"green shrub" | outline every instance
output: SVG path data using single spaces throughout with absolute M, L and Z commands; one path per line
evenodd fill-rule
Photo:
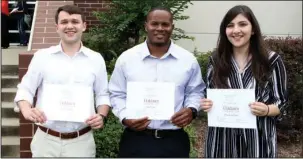
M 108 74 L 111 74 L 114 68 L 115 62 L 119 54 L 120 54 L 128 48 L 128 46 L 127 46 L 113 42 L 113 40 L 104 38 L 101 34 L 84 33 L 83 36 L 82 40 L 84 45 L 85 46 L 101 54 L 105 61 Z
M 201 70 L 202 76 L 204 81 L 206 81 L 207 66 L 208 64 L 209 56 L 211 55 L 212 51 L 204 52 L 200 52 L 195 49 L 194 54 L 201 68 Z
M 191 158 L 195 158 L 198 157 L 198 151 L 195 147 L 197 140 L 197 131 L 193 125 L 191 124 L 185 127 L 185 131 L 188 133 L 190 141 L 190 156 Z
M 117 157 L 118 151 L 119 151 L 119 147 L 120 137 L 123 131 L 123 128 L 121 124 L 117 118 L 111 113 L 109 113 L 108 119 L 106 124 L 104 128 L 96 131 L 94 131 L 94 137 L 96 144 L 96 157 L 99 158 L 113 158 Z
M 200 52 L 195 49 L 194 54 L 200 66 L 203 79 L 206 84 L 207 68 L 207 67 L 210 54 L 211 56 L 212 51 L 204 52 Z M 207 113 L 202 111 L 201 111 L 198 113 L 197 120 L 206 119 L 207 119 Z
M 290 37 L 282 38 L 281 37 L 275 38 L 271 37 L 266 39 L 266 45 L 272 50 L 280 54 L 284 62 L 286 70 L 287 75 L 288 87 L 288 107 L 286 116 L 283 117 L 282 121 L 279 122 L 277 126 L 278 130 L 284 137 L 280 136 L 279 139 L 289 139 L 289 141 L 299 141 L 299 136 L 303 130 L 302 122 L 303 124 L 302 116 L 303 110 L 302 112 L 303 101 L 302 97 L 303 91 L 303 56 L 302 41 L 302 37 L 298 38 L 294 38 Z

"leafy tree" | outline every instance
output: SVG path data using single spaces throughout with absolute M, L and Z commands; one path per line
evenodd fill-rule
M 166 7 L 171 9 L 173 16 L 174 21 L 181 20 L 185 20 L 189 18 L 188 16 L 182 15 L 183 11 L 188 8 L 188 5 L 191 4 L 190 0 L 112 0 L 109 8 L 107 11 L 99 12 L 95 11 L 93 13 L 96 17 L 100 21 L 102 25 L 93 27 L 89 30 L 89 32 L 84 41 L 89 47 L 99 52 L 101 52 L 105 60 L 109 62 L 120 55 L 124 51 L 129 48 L 143 41 L 145 37 L 146 33 L 144 27 L 146 16 L 149 10 L 154 7 L 161 6 Z M 173 40 L 178 40 L 183 38 L 188 39 L 194 39 L 186 35 L 182 29 L 175 27 L 172 37 Z

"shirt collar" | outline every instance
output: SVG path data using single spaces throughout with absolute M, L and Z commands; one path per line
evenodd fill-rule
M 141 54 L 142 60 L 151 55 L 147 45 L 147 41 L 145 39 L 145 41 L 142 45 L 141 49 L 139 50 Z M 171 43 L 168 50 L 166 54 L 172 55 L 173 57 L 178 58 L 179 58 L 178 52 L 177 51 L 175 47 L 176 47 L 172 40 L 171 39 Z
M 62 48 L 62 44 L 61 46 L 62 42 L 61 40 L 60 43 L 54 47 L 54 51 L 51 53 L 64 53 L 63 49 Z M 81 41 L 81 46 L 79 50 L 76 54 L 81 53 L 87 56 L 89 56 L 87 52 L 85 47 L 84 47 L 82 42 Z

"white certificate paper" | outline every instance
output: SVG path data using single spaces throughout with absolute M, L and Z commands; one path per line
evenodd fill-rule
M 256 116 L 252 114 L 250 108 L 248 104 L 255 101 L 255 89 L 207 89 L 207 98 L 213 101 L 213 105 L 211 109 L 208 113 L 208 126 L 220 127 L 235 128 L 257 128 L 256 120 Z
M 175 101 L 175 84 L 166 82 L 127 82 L 127 92 L 126 105 L 127 119 L 136 119 L 148 116 L 147 117 L 152 120 L 170 120 L 174 113 Z
M 43 90 L 41 98 L 41 101 L 39 106 L 46 116 L 47 120 L 67 121 L 78 122 L 84 122 L 93 114 L 94 110 L 94 103 L 93 92 L 92 87 L 77 85 L 71 85 L 49 84 L 43 84 Z

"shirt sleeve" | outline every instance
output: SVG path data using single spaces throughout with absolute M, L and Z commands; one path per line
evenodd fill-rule
M 127 83 L 122 67 L 121 60 L 118 58 L 113 72 L 110 80 L 109 85 L 110 98 L 113 109 L 112 110 L 114 114 L 114 115 L 118 117 L 121 123 L 124 118 L 126 118 L 126 83 Z
M 273 104 L 275 104 L 280 110 L 280 116 L 279 114 L 276 118 L 279 120 L 281 120 L 282 116 L 285 115 L 287 106 L 287 89 L 287 76 L 285 67 L 281 57 L 279 56 L 278 55 L 277 61 L 274 63 L 273 68 L 273 73 L 271 79 L 272 84 L 273 100 Z
M 41 69 L 43 61 L 41 54 L 43 52 L 36 51 L 38 52 L 34 53 L 33 57 L 29 65 L 28 69 L 26 73 L 23 77 L 20 83 L 20 84 L 17 85 L 17 92 L 14 101 L 17 106 L 17 102 L 23 100 L 28 101 L 32 106 L 33 104 L 33 99 L 36 93 L 37 88 L 39 87 L 42 81 Z
M 98 60 L 98 63 L 102 62 L 101 63 L 101 67 L 97 67 L 99 68 L 97 72 L 98 72 L 96 76 L 97 77 L 94 83 L 94 89 L 96 104 L 96 108 L 97 108 L 101 105 L 106 105 L 110 106 L 111 105 L 110 102 L 108 88 L 108 79 L 106 67 L 105 62 L 101 55 L 99 53 L 100 57 L 100 60 Z
M 197 111 L 199 111 L 201 110 L 200 105 L 200 100 L 204 97 L 204 93 L 206 86 L 202 78 L 201 68 L 200 68 L 199 64 L 195 58 L 194 61 L 192 65 L 192 70 L 190 78 L 188 84 L 186 85 L 185 92 L 185 98 L 184 103 L 185 107 L 192 107 L 197 109 Z

